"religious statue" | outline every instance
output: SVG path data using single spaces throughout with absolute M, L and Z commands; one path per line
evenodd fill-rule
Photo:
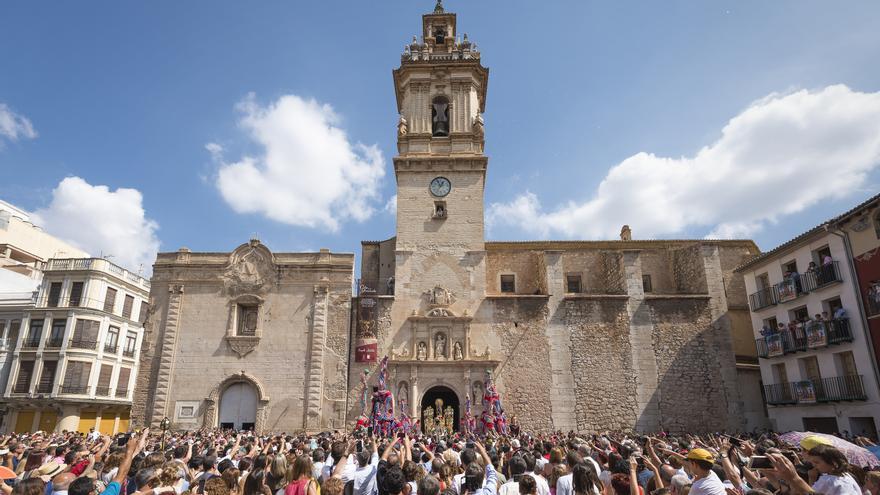
M 417 351 L 416 358 L 418 361 L 422 361 L 426 359 L 427 357 L 426 352 L 427 354 L 427 348 L 425 343 L 423 342 L 419 342 L 417 347 Z
M 398 125 L 398 136 L 402 137 L 406 135 L 408 131 L 408 124 L 403 114 L 400 114 Z
M 401 412 L 406 412 L 405 408 L 408 403 L 408 388 L 406 383 L 402 381 L 399 385 L 397 397 L 398 406 Z
M 422 423 L 424 426 L 426 432 L 431 432 L 434 428 L 435 424 L 434 423 L 434 409 L 430 406 L 423 409 L 423 419 Z
M 478 112 L 474 119 L 473 124 L 473 132 L 477 135 L 482 136 L 484 133 L 484 121 L 482 115 Z
M 446 336 L 442 333 L 438 333 L 435 337 L 434 354 L 434 358 L 447 358 L 446 345 Z
M 453 356 L 454 360 L 462 360 L 463 358 L 462 347 L 460 342 L 456 341 L 453 348 Z
M 444 427 L 447 434 L 452 432 L 454 427 L 454 410 L 451 406 L 447 406 L 444 411 Z
M 473 400 L 474 403 L 481 403 L 483 395 L 483 391 L 482 382 L 475 381 L 472 388 Z

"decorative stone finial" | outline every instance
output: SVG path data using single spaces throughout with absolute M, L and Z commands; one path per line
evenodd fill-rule
M 434 13 L 436 14 L 440 13 L 444 13 L 445 11 L 442 5 L 442 0 L 437 0 L 437 2 L 434 9 Z
M 632 239 L 632 233 L 630 228 L 628 225 L 624 225 L 621 229 L 620 235 L 620 239 L 623 241 L 631 241 Z

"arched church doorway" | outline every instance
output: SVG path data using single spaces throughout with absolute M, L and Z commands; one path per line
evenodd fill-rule
M 243 382 L 238 382 L 232 384 L 223 391 L 220 402 L 219 413 L 219 426 L 224 429 L 245 430 L 253 430 L 255 426 L 258 399 L 255 387 L 249 383 Z
M 436 386 L 427 390 L 424 394 L 421 401 L 421 411 L 420 416 L 423 431 L 427 434 L 444 432 L 445 430 L 458 431 L 460 423 L 460 413 L 459 400 L 457 395 L 451 388 L 444 386 Z M 451 422 L 446 418 L 450 416 L 451 412 Z

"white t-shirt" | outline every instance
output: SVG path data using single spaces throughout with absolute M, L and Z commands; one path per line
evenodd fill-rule
M 719 477 L 711 470 L 708 475 L 700 479 L 694 481 L 690 491 L 690 495 L 726 495 L 726 491 L 724 486 Z
M 533 472 L 527 473 L 534 478 L 536 483 L 536 495 L 550 495 L 549 486 L 547 481 L 544 477 Z
M 498 495 L 519 495 L 519 486 L 518 482 L 513 481 L 509 481 L 502 485 L 499 490 Z
M 812 485 L 812 489 L 816 492 L 825 495 L 861 495 L 861 490 L 854 478 L 847 473 L 841 476 L 826 474 L 821 475 L 816 482 Z

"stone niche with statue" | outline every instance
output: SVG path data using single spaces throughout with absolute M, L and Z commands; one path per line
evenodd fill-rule
M 421 315 L 415 309 L 407 320 L 408 334 L 396 352 L 392 352 L 392 361 L 440 362 L 447 361 L 463 361 L 475 358 L 484 358 L 488 355 L 475 356 L 470 347 L 470 325 L 472 318 L 465 309 L 464 314 L 457 315 L 452 312 L 451 307 L 455 301 L 455 293 L 439 285 L 423 293 L 426 311 Z

